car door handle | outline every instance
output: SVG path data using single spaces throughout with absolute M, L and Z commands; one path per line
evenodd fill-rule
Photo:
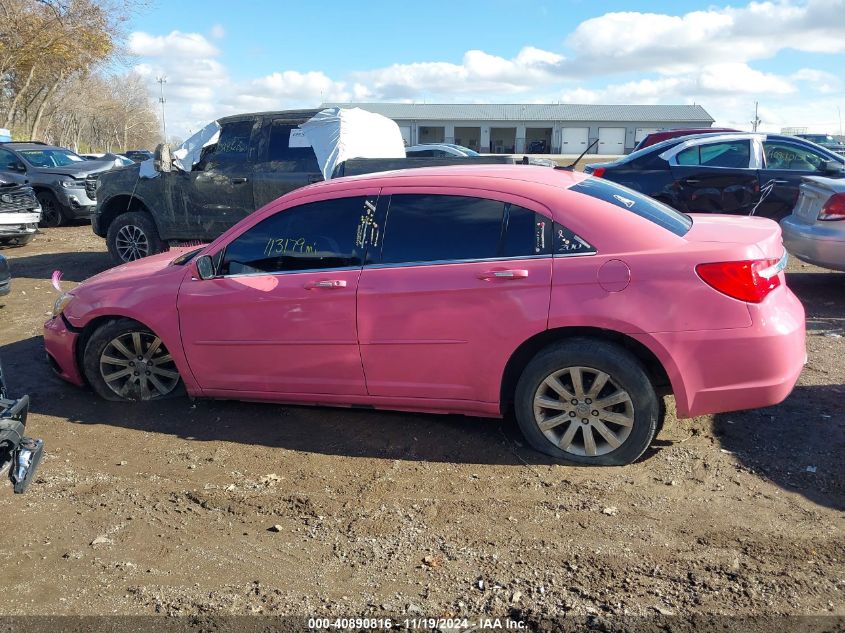
M 482 272 L 477 274 L 478 278 L 483 280 L 500 279 L 523 279 L 528 277 L 528 270 L 524 269 L 510 269 L 508 270 L 494 270 Z
M 347 284 L 346 280 L 319 280 L 321 281 L 310 282 L 303 285 L 307 289 L 336 289 L 345 288 Z
M 231 179 L 232 184 L 244 184 L 244 183 L 248 182 L 248 178 L 244 177 L 237 177 Z
M 700 179 L 688 178 L 683 180 L 685 181 L 684 182 L 691 184 L 695 184 L 700 183 Z
M 782 185 L 785 184 L 789 184 L 789 180 L 775 179 L 772 181 L 774 184 L 778 184 Z

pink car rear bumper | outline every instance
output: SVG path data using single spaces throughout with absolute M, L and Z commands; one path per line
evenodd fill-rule
M 648 335 L 671 357 L 671 362 L 664 362 L 675 392 L 678 417 L 686 417 L 771 406 L 782 402 L 794 388 L 807 358 L 805 343 L 805 314 L 802 304 L 788 288 L 782 287 L 773 292 L 762 304 L 749 304 L 753 325 L 748 328 L 662 333 Z
M 79 370 L 75 357 L 76 342 L 79 335 L 67 328 L 63 318 L 59 316 L 46 322 L 44 326 L 44 340 L 45 348 L 53 368 L 60 377 L 78 386 L 84 385 L 84 380 Z

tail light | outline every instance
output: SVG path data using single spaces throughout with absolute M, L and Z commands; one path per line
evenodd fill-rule
M 593 176 L 598 177 L 602 177 L 606 170 L 604 167 L 597 167 L 595 168 L 594 168 L 592 172 L 591 172 Z
M 783 256 L 779 259 L 744 260 L 740 261 L 708 263 L 696 265 L 696 272 L 703 281 L 718 291 L 726 295 L 739 300 L 752 303 L 759 303 L 773 290 L 781 284 L 779 273 L 786 267 L 787 255 L 785 251 Z
M 824 205 L 818 216 L 818 220 L 845 220 L 845 193 L 837 193 L 830 197 Z

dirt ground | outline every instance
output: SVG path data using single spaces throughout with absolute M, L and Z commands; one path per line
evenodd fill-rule
M 807 308 L 809 361 L 794 393 L 783 404 L 771 408 L 678 421 L 671 412 L 653 450 L 632 467 L 596 469 L 556 466 L 524 445 L 513 421 L 178 399 L 142 406 L 108 403 L 53 376 L 44 358 L 41 330 L 55 296 L 48 279 L 54 269 L 62 270 L 66 289 L 111 265 L 103 243 L 86 225 L 46 230 L 25 248 L 5 248 L 14 275 L 13 290 L 0 312 L 0 352 L 13 393 L 31 395 L 30 434 L 45 438 L 47 450 L 38 478 L 26 495 L 14 496 L 7 482 L 0 486 L 0 614 L 282 614 L 348 616 L 370 614 L 612 617 L 627 614 L 845 614 L 845 536 L 843 526 L 845 459 L 845 276 L 792 261 L 787 281 Z

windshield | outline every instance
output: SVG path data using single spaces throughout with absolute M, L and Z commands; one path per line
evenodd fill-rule
M 63 149 L 46 149 L 42 150 L 23 150 L 18 152 L 32 165 L 38 167 L 61 167 L 84 161 L 84 159 L 69 150 Z

